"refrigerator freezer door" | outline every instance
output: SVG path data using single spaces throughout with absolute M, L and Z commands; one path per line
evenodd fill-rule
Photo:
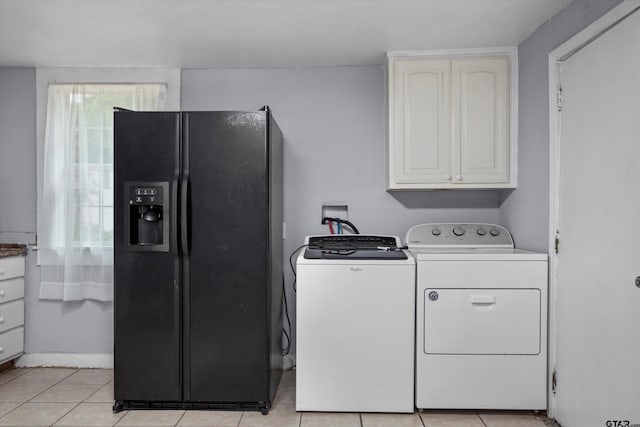
M 176 113 L 139 113 L 119 111 L 115 113 L 114 128 L 115 154 L 114 275 L 115 281 L 114 324 L 114 396 L 116 401 L 178 401 L 182 399 L 180 363 L 180 272 L 176 230 L 177 218 L 177 184 L 179 177 L 179 142 L 180 116 Z M 129 250 L 133 238 L 125 232 L 131 224 L 128 188 L 131 182 L 167 183 L 163 202 L 166 207 L 163 220 L 169 225 L 167 251 L 145 251 L 142 245 L 137 252 Z M 164 188 L 160 185 L 148 188 Z M 157 238 L 166 243 L 163 236 Z

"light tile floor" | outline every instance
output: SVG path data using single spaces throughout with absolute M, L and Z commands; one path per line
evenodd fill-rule
M 112 414 L 113 394 L 113 371 L 96 369 L 35 368 L 31 369 L 11 369 L 0 372 L 0 426 L 76 426 L 80 427 L 103 426 L 133 427 L 152 426 L 251 427 L 543 427 L 556 425 L 543 415 L 525 412 L 491 411 L 420 411 L 413 414 L 332 413 L 300 413 L 295 411 L 295 371 L 284 372 L 270 415 L 264 416 L 257 412 L 160 410 L 125 411 L 117 414 Z

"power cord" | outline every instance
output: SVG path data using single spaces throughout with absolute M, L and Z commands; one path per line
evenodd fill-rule
M 283 297 L 284 303 L 285 313 L 287 324 L 287 328 L 283 327 L 282 330 L 284 336 L 286 340 L 286 344 L 282 350 L 282 356 L 286 356 L 290 353 L 292 342 L 292 327 L 290 318 L 288 310 L 288 305 L 286 293 L 286 288 L 284 274 L 283 277 L 282 283 L 283 289 Z M 294 276 L 293 287 L 294 292 L 297 292 L 296 286 L 297 276 L 296 271 L 293 265 L 293 256 L 297 253 L 303 248 L 307 247 L 309 245 L 305 244 L 295 249 L 291 254 L 289 258 L 289 262 Z
M 293 264 L 292 258 L 293 260 L 293 258 L 301 249 L 310 246 L 307 244 L 305 244 L 300 246 L 292 252 L 289 258 L 289 263 L 294 276 L 293 287 L 294 292 L 297 292 L 296 286 L 297 280 L 297 273 Z
M 287 324 L 287 330 L 283 325 L 282 331 L 286 340 L 286 344 L 282 350 L 282 355 L 284 356 L 288 355 L 291 349 L 292 342 L 291 338 L 292 328 L 291 322 L 288 311 L 288 305 L 287 301 L 286 292 L 285 279 L 283 274 L 282 286 L 283 288 L 283 296 L 284 306 Z

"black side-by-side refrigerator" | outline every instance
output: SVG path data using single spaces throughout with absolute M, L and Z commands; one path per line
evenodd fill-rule
M 256 409 L 266 414 L 271 406 L 281 374 L 281 315 L 283 283 L 282 258 L 283 217 L 282 204 L 282 159 L 283 135 L 266 106 L 260 111 L 236 112 L 135 112 L 117 109 L 114 113 L 114 283 L 114 410 L 143 408 Z

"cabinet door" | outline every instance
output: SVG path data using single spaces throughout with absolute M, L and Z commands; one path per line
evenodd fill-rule
M 468 183 L 509 183 L 509 59 L 505 57 L 486 57 L 488 58 L 454 59 L 452 65 L 453 155 L 453 183 L 463 184 Z
M 404 60 L 392 62 L 393 77 L 391 81 L 390 99 L 391 103 L 390 132 L 390 188 L 395 184 L 447 183 L 451 180 L 450 119 L 450 72 L 451 62 L 447 60 Z

